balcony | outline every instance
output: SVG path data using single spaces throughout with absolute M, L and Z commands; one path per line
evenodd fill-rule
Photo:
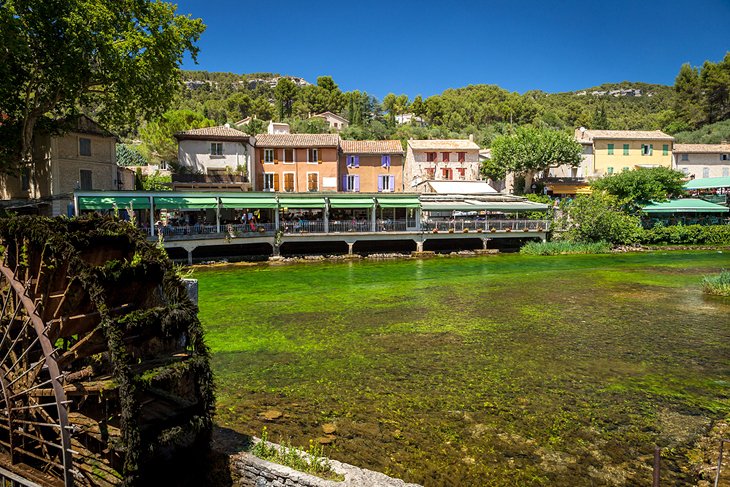
M 244 191 L 250 191 L 251 185 L 247 175 L 229 174 L 172 174 L 172 190 L 200 189 L 217 190 Z

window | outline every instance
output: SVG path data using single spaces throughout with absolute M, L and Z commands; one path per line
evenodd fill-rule
M 453 178 L 453 170 L 450 168 L 443 168 L 442 171 L 442 177 L 443 179 L 452 180 Z
M 317 191 L 319 190 L 318 179 L 318 173 L 316 172 L 309 172 L 311 173 L 307 173 L 307 187 L 308 191 Z
M 442 162 L 449 162 L 450 160 L 450 153 L 448 152 L 442 152 Z
M 30 189 L 30 168 L 28 167 L 24 167 L 21 171 L 21 191 L 29 191 Z
M 612 173 L 613 175 L 613 167 L 607 167 L 607 174 L 611 175 Z
M 426 174 L 428 179 L 434 179 L 435 175 L 435 168 L 426 168 Z
M 722 168 L 722 177 L 730 177 L 730 168 L 727 167 L 723 167 L 725 168 Z
M 344 175 L 343 187 L 344 191 L 351 192 L 360 192 L 359 175 Z
M 264 188 L 263 186 L 264 191 L 278 191 L 278 174 L 272 173 L 265 173 L 264 176 Z
M 294 173 L 292 172 L 285 172 L 284 175 L 284 191 L 289 192 L 293 192 L 294 190 Z
M 435 152 L 427 152 L 426 154 L 426 158 L 427 162 L 436 162 L 437 153 Z
M 292 164 L 295 162 L 294 157 L 294 150 L 292 149 L 283 149 L 282 152 L 283 158 L 282 160 L 284 164 Z
M 457 168 L 458 173 L 459 175 L 459 179 L 464 181 L 465 177 L 466 168 Z
M 663 144 L 662 149 L 662 154 L 663 156 L 667 156 L 669 152 L 669 145 L 667 144 Z
M 623 144 L 623 154 L 624 156 L 628 156 L 629 154 L 629 144 Z
M 318 149 L 314 148 L 310 148 L 307 152 L 308 158 L 308 163 L 312 163 L 314 164 L 319 162 L 319 156 Z
M 385 155 L 381 156 L 381 167 L 387 169 L 389 169 L 391 165 L 391 156 L 389 155 Z
M 84 156 L 90 156 L 92 155 L 91 148 L 91 139 L 85 138 L 79 138 L 79 155 Z
M 394 176 L 390 175 L 378 175 L 378 192 L 394 192 Z
M 689 161 L 689 154 L 682 154 L 681 156 L 681 160 L 684 161 Z
M 223 143 L 217 142 L 211 142 L 210 147 L 210 155 L 213 156 L 223 156 Z
M 355 155 L 356 156 L 347 156 L 346 161 L 347 159 L 347 164 L 346 164 L 348 168 L 358 168 L 359 166 L 359 156 Z
M 682 171 L 685 176 L 688 176 L 689 174 L 689 168 L 685 167 L 686 168 L 682 168 Z
M 80 172 L 80 190 L 93 190 L 93 174 L 91 170 L 85 170 L 81 169 Z
M 272 164 L 275 163 L 274 150 L 275 149 L 264 149 L 264 163 L 268 164 Z
M 704 167 L 703 170 L 703 178 L 709 178 L 710 168 L 708 167 Z
M 608 145 L 608 155 L 614 155 L 614 144 L 610 143 Z
M 721 160 L 724 161 L 730 160 L 730 154 L 722 154 L 721 156 Z
M 458 152 L 457 155 L 458 159 L 458 162 L 465 162 L 466 156 L 466 152 Z
M 626 172 L 630 170 L 631 169 L 627 166 L 625 166 L 622 168 L 622 172 Z
M 642 156 L 649 156 L 653 155 L 653 144 L 642 144 Z

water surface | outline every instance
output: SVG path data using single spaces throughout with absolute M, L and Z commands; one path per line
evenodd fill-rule
M 453 485 L 648 485 L 651 481 L 651 458 L 655 444 L 665 448 L 663 479 L 669 485 L 691 484 L 687 452 L 713 421 L 730 413 L 730 301 L 702 296 L 699 284 L 702 275 L 730 267 L 730 255 L 716 252 L 673 252 L 590 256 L 527 257 L 518 255 L 377 262 L 327 263 L 204 270 L 195 273 L 200 282 L 200 314 L 212 349 L 218 390 L 218 423 L 249 434 L 260 434 L 265 424 L 274 440 L 287 437 L 300 446 L 322 435 L 321 424 L 335 422 L 337 440 L 328 450 L 331 457 L 430 486 Z M 265 422 L 259 414 L 272 408 L 285 413 L 280 420 Z

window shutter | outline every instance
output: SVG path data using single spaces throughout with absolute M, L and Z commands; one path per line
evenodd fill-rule
M 354 167 L 358 168 L 360 167 L 359 162 L 359 156 L 355 155 L 357 156 L 353 156 L 353 163 Z
M 274 191 L 279 191 L 280 189 L 280 181 L 279 174 L 275 173 L 273 177 L 274 181 Z
M 277 156 L 278 151 L 274 149 L 274 163 L 277 164 L 278 164 L 279 160 Z M 283 149 L 282 150 L 283 152 Z
M 342 180 L 342 191 L 349 191 L 348 184 L 348 175 L 343 175 Z
M 394 191 L 394 175 L 390 175 L 389 178 L 389 189 L 390 191 Z
M 382 192 L 383 190 L 383 180 L 382 176 L 378 176 L 378 192 Z
M 653 144 L 650 144 L 649 149 L 649 155 L 653 155 Z
M 359 192 L 360 190 L 360 186 L 359 175 L 355 175 L 354 178 L 354 190 L 355 192 Z
M 317 149 L 316 148 L 317 159 L 317 163 L 319 164 L 323 163 L 322 162 L 319 150 Z

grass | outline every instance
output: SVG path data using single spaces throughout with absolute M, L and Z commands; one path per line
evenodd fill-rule
M 269 443 L 268 436 L 268 429 L 264 427 L 261 434 L 261 439 L 251 448 L 250 452 L 259 458 L 286 466 L 299 471 L 317 476 L 327 480 L 344 481 L 344 476 L 332 470 L 330 463 L 324 456 L 323 447 L 314 443 L 314 441 L 310 440 L 308 449 L 304 451 L 296 448 L 288 441 L 277 446 Z
M 304 449 L 325 423 L 337 424 L 337 440 L 328 450 L 328 457 L 425 485 L 646 485 L 651 483 L 651 457 L 655 444 L 667 449 L 661 485 L 692 485 L 697 483 L 684 455 L 699 433 L 695 427 L 730 414 L 730 337 L 727 325 L 730 301 L 704 299 L 699 283 L 702 276 L 730 266 L 730 254 L 713 252 L 646 252 L 545 257 L 513 254 L 481 258 L 335 263 L 198 270 L 201 318 L 211 350 L 217 388 L 217 422 L 248 435 L 260 434 L 262 427 Z M 283 419 L 267 422 L 259 414 L 271 409 L 284 412 Z
M 612 247 L 610 243 L 605 242 L 587 243 L 578 243 L 563 241 L 550 241 L 548 242 L 529 242 L 522 246 L 520 250 L 520 254 L 531 255 L 538 255 L 542 256 L 568 254 L 594 254 L 609 253 Z
M 730 271 L 722 270 L 720 274 L 715 276 L 705 276 L 702 280 L 702 284 L 703 292 L 707 294 L 719 296 L 725 296 L 730 297 Z

